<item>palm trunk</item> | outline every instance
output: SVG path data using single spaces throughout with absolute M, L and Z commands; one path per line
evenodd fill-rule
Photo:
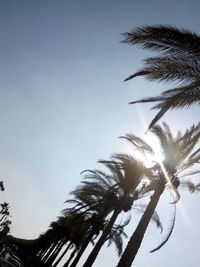
M 102 234 L 97 242 L 89 256 L 83 266 L 84 267 L 91 267 L 95 260 L 101 248 L 106 240 L 108 235 L 109 235 L 116 220 L 118 216 L 121 211 L 121 209 L 116 208 L 114 211 L 112 216 L 109 222 L 103 231 Z
M 92 230 L 91 233 L 90 233 L 81 247 L 81 248 L 78 252 L 74 260 L 70 266 L 71 267 L 75 267 L 77 264 L 82 255 L 92 239 L 94 235 L 94 233 Z
M 41 261 L 43 259 L 48 252 L 54 245 L 54 243 L 50 243 L 52 244 L 44 245 L 43 245 L 41 249 L 39 251 L 37 255 L 40 259 Z
M 2 221 L 7 215 L 6 214 L 4 215 L 3 216 L 0 220 L 1 223 Z
M 64 251 L 55 263 L 54 263 L 52 267 L 56 267 L 62 259 L 69 249 L 72 244 L 72 242 L 70 242 Z
M 72 252 L 69 258 L 65 264 L 64 263 L 63 267 L 68 267 L 70 263 L 70 262 L 74 256 L 77 250 L 76 247 Z
M 43 249 L 39 250 L 36 256 L 40 258 L 40 259 L 45 255 L 49 248 L 50 247 Z
M 56 247 L 57 246 L 57 242 L 54 242 L 53 244 L 47 252 L 46 254 L 42 259 L 43 262 L 45 262 L 49 257 Z
M 36 255 L 38 258 L 42 259 L 47 252 L 53 245 L 54 244 L 52 244 L 48 246 L 44 248 L 42 248 L 41 251 L 40 249 Z
M 164 187 L 165 186 L 161 186 L 161 187 L 155 189 L 154 194 L 151 196 L 150 201 L 136 229 L 130 239 L 122 256 L 116 267 L 130 267 L 140 247 L 145 233 L 149 223 L 157 205 L 161 195 L 163 193 Z
M 52 265 L 54 261 L 58 255 L 64 245 L 66 241 L 66 239 L 62 240 L 61 240 L 54 251 L 51 255 L 46 262 L 46 264 L 51 265 Z

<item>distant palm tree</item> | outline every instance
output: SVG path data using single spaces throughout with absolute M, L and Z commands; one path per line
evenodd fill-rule
M 10 216 L 9 208 L 10 208 L 9 204 L 5 202 L 1 204 L 0 203 L 1 208 L 0 213 L 0 239 L 2 239 L 10 230 L 11 221 L 8 219 Z
M 70 212 L 65 212 L 65 216 L 60 216 L 57 221 L 50 223 L 50 229 L 47 230 L 45 234 L 41 235 L 39 239 L 39 247 L 41 247 L 43 252 L 39 254 L 43 262 L 49 266 L 56 266 L 69 249 L 73 248 L 77 251 L 84 239 L 87 234 L 88 226 L 87 219 L 88 221 L 87 215 L 82 214 L 78 214 L 73 211 L 68 211 Z M 56 260 L 61 250 L 66 245 L 64 253 Z M 55 261 L 57 262 L 53 263 Z
M 200 138 L 200 122 L 199 124 L 190 128 L 183 133 L 179 132 L 176 136 L 173 136 L 169 128 L 165 123 L 163 127 L 156 125 L 151 128 L 151 132 L 158 138 L 163 153 L 164 159 L 161 163 L 158 163 L 151 168 L 154 175 L 154 178 L 149 186 L 149 190 L 153 191 L 150 201 L 139 223 L 130 239 L 124 252 L 117 266 L 118 267 L 130 267 L 139 249 L 150 220 L 162 194 L 166 188 L 171 190 L 176 193 L 177 202 L 179 198 L 178 188 L 183 187 L 187 187 L 191 192 L 200 191 L 200 184 L 195 185 L 190 181 L 182 179 L 186 176 L 192 175 L 200 173 L 200 170 L 185 172 L 197 163 L 200 163 L 200 149 L 194 150 L 194 148 Z M 131 134 L 124 137 L 143 153 L 147 153 L 153 156 L 154 152 L 153 148 L 140 138 Z M 167 242 L 172 232 L 174 226 L 174 222 L 168 236 L 154 251 L 158 249 Z
M 177 27 L 158 25 L 156 26 L 151 26 L 139 27 L 132 31 L 123 33 L 125 38 L 122 42 L 127 43 L 132 45 L 136 44 L 143 48 L 155 51 L 157 51 L 162 54 L 157 57 L 152 57 L 145 60 L 145 66 L 137 72 L 125 79 L 125 81 L 129 80 L 137 76 L 143 76 L 150 80 L 157 80 L 163 82 L 179 82 L 179 86 L 163 92 L 160 96 L 141 99 L 131 102 L 131 104 L 149 102 L 158 102 L 152 109 L 158 109 L 159 111 L 150 124 L 149 129 L 169 110 L 175 108 L 182 108 L 191 106 L 191 105 L 200 103 L 200 36 L 190 31 L 176 28 Z
M 88 230 L 90 229 L 90 233 L 83 243 L 75 258 L 70 267 L 75 267 L 86 248 L 92 240 L 93 240 L 94 236 L 98 236 L 100 232 L 104 228 L 104 224 L 106 224 L 106 216 L 113 211 L 114 205 L 116 201 L 116 197 L 114 193 L 111 189 L 113 184 L 112 183 L 112 179 L 108 177 L 105 173 L 99 170 L 87 170 L 87 174 L 85 176 L 86 180 L 82 181 L 82 185 L 79 186 L 74 190 L 70 193 L 75 197 L 73 200 L 68 200 L 67 202 L 75 204 L 74 207 L 74 211 L 79 212 L 79 214 L 88 214 L 89 216 L 87 221 L 90 226 Z
M 98 182 L 93 179 L 95 181 L 83 181 L 83 183 L 70 193 L 74 196 L 74 198 L 66 201 L 68 203 L 73 204 L 73 207 L 68 208 L 63 211 L 63 213 L 71 211 L 76 213 L 77 215 L 74 221 L 74 225 L 76 225 L 76 220 L 78 220 L 80 216 L 86 216 L 84 233 L 86 234 L 79 247 L 76 252 L 78 253 L 70 266 L 76 266 L 80 258 L 91 241 L 92 242 L 98 236 L 101 230 L 103 230 L 106 216 L 113 210 L 113 202 L 112 197 L 115 195 L 109 194 L 109 189 L 110 183 L 105 184 Z M 100 177 L 100 171 L 89 171 L 90 175 L 92 172 L 92 176 Z M 68 266 L 69 262 L 68 260 L 64 266 Z M 72 256 L 76 255 L 73 252 Z M 79 237 L 79 243 L 81 240 Z M 75 235 L 76 237 L 76 230 Z
M 39 244 L 44 244 L 45 248 L 48 248 L 47 253 L 44 254 L 42 258 L 42 261 L 49 265 L 53 262 L 55 254 L 57 250 L 61 244 L 64 237 L 63 234 L 63 226 L 61 222 L 61 221 L 60 217 L 57 221 L 51 223 L 50 225 L 50 229 L 47 230 L 39 239 Z
M 9 209 L 10 207 L 8 203 L 5 202 L 0 204 L 1 209 L 0 212 L 0 240 L 2 241 L 3 238 L 5 238 L 5 236 L 9 233 L 10 229 L 11 222 L 8 218 L 10 215 Z M 0 191 L 4 191 L 5 190 L 4 186 L 3 181 L 0 181 Z

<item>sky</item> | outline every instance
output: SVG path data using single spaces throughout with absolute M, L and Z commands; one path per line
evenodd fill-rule
M 200 2 L 195 0 L 158 1 L 130 0 L 106 0 L 99 1 L 93 0 L 25 0 L 0 0 L 0 176 L 4 183 L 6 190 L 1 195 L 1 201 L 8 201 L 11 207 L 12 223 L 11 235 L 23 238 L 36 238 L 47 229 L 50 223 L 55 220 L 66 206 L 65 201 L 70 198 L 69 194 L 84 178 L 79 174 L 85 169 L 102 168 L 97 162 L 100 159 L 108 159 L 110 155 L 116 152 L 126 152 L 131 149 L 118 137 L 126 133 L 132 133 L 143 137 L 148 125 L 156 112 L 151 110 L 152 104 L 128 105 L 128 102 L 144 97 L 156 95 L 164 89 L 170 89 L 172 85 L 147 82 L 141 77 L 124 83 L 123 80 L 142 66 L 142 60 L 153 53 L 119 42 L 123 39 L 121 33 L 142 25 L 169 24 L 199 33 L 199 24 Z M 199 266 L 199 229 L 200 219 L 198 215 L 199 195 L 184 193 L 178 206 L 176 226 L 173 235 L 165 247 L 153 255 L 148 252 L 160 242 L 163 236 L 158 233 L 154 226 L 150 226 L 141 248 L 134 263 L 134 267 L 152 266 L 156 267 Z M 163 118 L 175 133 L 179 129 L 184 130 L 199 121 L 200 110 L 195 106 L 188 110 L 170 111 Z M 102 250 L 93 267 L 108 266 L 115 266 L 119 259 L 114 247 Z M 164 197 L 158 209 L 167 226 L 171 211 L 171 207 Z M 134 222 L 126 229 L 129 234 L 134 228 Z M 140 218 L 136 216 L 135 224 Z

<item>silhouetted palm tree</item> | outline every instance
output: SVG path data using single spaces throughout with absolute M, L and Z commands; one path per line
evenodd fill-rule
M 4 238 L 8 233 L 10 230 L 11 221 L 9 220 L 10 214 L 9 209 L 10 207 L 8 203 L 4 202 L 5 203 L 0 204 L 1 208 L 0 213 L 1 217 L 0 218 L 0 239 Z
M 101 235 L 83 266 L 86 267 L 92 266 L 101 248 L 105 242 L 110 236 L 116 220 L 122 211 L 126 212 L 131 210 L 134 201 L 144 196 L 145 190 L 144 192 L 145 185 L 144 183 L 140 184 L 143 178 L 148 179 L 151 173 L 148 168 L 146 168 L 142 162 L 136 159 L 129 155 L 125 154 L 116 154 L 112 156 L 111 160 L 101 160 L 100 162 L 104 164 L 110 171 L 110 174 L 107 174 L 101 171 L 89 171 L 86 177 L 89 181 L 84 182 L 85 184 L 82 189 L 84 189 L 87 194 L 91 195 L 95 195 L 102 196 L 102 201 L 101 199 L 103 209 L 106 216 L 111 212 L 111 216 L 107 220 L 104 225 L 104 227 Z M 157 219 L 158 227 L 160 225 Z
M 137 76 L 143 76 L 150 80 L 155 80 L 167 82 L 175 81 L 181 83 L 178 87 L 165 91 L 159 96 L 146 98 L 131 102 L 131 104 L 149 102 L 158 102 L 152 109 L 158 109 L 159 111 L 149 126 L 150 129 L 168 110 L 175 108 L 184 108 L 200 102 L 200 36 L 187 30 L 184 30 L 171 26 L 156 25 L 158 26 L 148 26 L 136 28 L 134 31 L 126 32 L 122 35 L 126 38 L 122 42 L 130 44 L 136 44 L 143 48 L 157 51 L 162 54 L 157 57 L 153 57 L 145 59 L 145 66 L 134 74 L 125 79 L 125 81 L 129 80 Z
M 10 207 L 8 203 L 5 202 L 0 204 L 1 208 L 0 213 L 1 217 L 0 218 L 0 236 L 1 242 L 3 238 L 5 238 L 8 233 L 9 233 L 10 229 L 11 222 L 8 218 L 10 215 L 9 209 Z M 0 191 L 4 191 L 5 190 L 4 186 L 3 181 L 0 181 Z
M 105 219 L 108 215 L 113 209 L 114 201 L 117 201 L 114 193 L 110 192 L 110 188 L 112 184 L 111 179 L 106 179 L 103 172 L 97 170 L 91 171 L 87 170 L 88 174 L 84 177 L 90 180 L 88 181 L 83 181 L 83 183 L 70 193 L 74 196 L 74 199 L 66 201 L 73 204 L 74 204 L 74 211 L 80 214 L 85 214 L 89 215 L 87 221 L 88 225 L 87 229 L 89 233 L 79 250 L 74 260 L 70 266 L 76 266 L 80 258 L 89 244 L 95 237 L 99 235 L 100 231 L 104 229 L 104 224 L 106 223 Z
M 42 261 L 49 266 L 56 266 L 69 249 L 74 247 L 75 248 L 79 247 L 83 241 L 83 240 L 87 234 L 87 227 L 86 223 L 88 218 L 83 214 L 78 214 L 73 211 L 68 211 L 64 216 L 60 216 L 57 221 L 50 223 L 50 229 L 44 234 L 39 238 L 40 243 L 44 247 L 43 249 L 45 253 L 42 253 Z M 59 254 L 62 249 L 66 245 L 65 253 L 53 264 L 53 263 Z
M 165 123 L 163 127 L 156 125 L 152 127 L 151 132 L 158 138 L 163 153 L 164 159 L 162 162 L 158 163 L 151 168 L 154 175 L 154 178 L 149 186 L 149 190 L 153 191 L 150 201 L 139 223 L 130 239 L 124 252 L 117 266 L 118 267 L 131 266 L 141 244 L 148 225 L 152 215 L 159 201 L 160 198 L 166 187 L 176 193 L 177 200 L 178 202 L 179 196 L 178 189 L 181 185 L 186 186 L 190 184 L 189 189 L 192 193 L 191 187 L 195 191 L 200 189 L 200 184 L 195 185 L 190 181 L 184 181 L 183 177 L 200 173 L 200 170 L 193 171 L 186 173 L 185 171 L 191 168 L 196 163 L 200 163 L 200 148 L 193 152 L 193 150 L 200 137 L 200 124 L 193 126 L 183 134 L 180 132 L 175 136 L 173 136 L 169 128 Z M 153 148 L 140 138 L 130 134 L 124 137 L 143 153 L 150 153 L 153 157 L 154 153 Z M 152 251 L 155 251 L 165 244 L 172 232 L 172 228 L 168 236 L 159 247 Z M 174 224 L 173 222 L 172 227 L 173 228 Z
M 109 194 L 107 189 L 105 185 L 101 185 L 101 184 L 94 181 L 88 182 L 83 180 L 83 183 L 70 193 L 75 197 L 65 202 L 73 204 L 73 207 L 68 208 L 63 211 L 65 213 L 71 211 L 76 213 L 74 223 L 76 226 L 76 220 L 78 220 L 80 216 L 86 216 L 84 233 L 85 235 L 81 242 L 79 247 L 72 255 L 74 256 L 76 252 L 78 252 L 74 260 L 70 266 L 76 266 L 80 258 L 90 242 L 92 242 L 99 234 L 101 230 L 103 230 L 104 225 L 106 216 L 112 211 L 113 206 L 111 198 L 106 200 L 105 196 Z M 65 267 L 69 265 L 69 261 L 66 261 Z M 94 173 L 95 171 L 90 171 L 90 173 Z M 79 236 L 78 240 L 81 241 L 81 239 Z M 96 171 L 96 173 L 99 172 L 100 174 L 100 171 Z M 75 235 L 76 237 L 76 230 Z

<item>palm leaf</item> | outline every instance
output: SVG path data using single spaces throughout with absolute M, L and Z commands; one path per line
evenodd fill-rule
M 143 62 L 145 63 L 144 67 L 124 80 L 126 81 L 138 76 L 143 76 L 150 80 L 157 80 L 163 82 L 181 82 L 180 86 L 163 92 L 160 96 L 146 98 L 130 102 L 130 104 L 152 102 L 158 102 L 153 108 L 159 110 L 149 126 L 149 130 L 169 109 L 190 107 L 192 105 L 200 102 L 200 81 L 199 77 L 200 67 L 200 50 L 199 46 L 200 42 L 200 37 L 194 33 L 185 30 L 170 26 L 156 25 L 158 26 L 149 26 L 137 28 L 131 32 L 127 32 L 123 34 L 125 38 L 123 42 L 131 44 L 137 44 L 144 48 L 161 52 L 161 56 L 148 58 Z
M 192 182 L 189 180 L 181 182 L 182 189 L 183 188 L 189 190 L 190 193 L 199 192 L 200 192 L 200 183 L 196 184 L 196 185 Z
M 171 221 L 170 220 L 170 224 L 168 230 L 168 231 L 164 239 L 161 243 L 160 245 L 159 245 L 154 249 L 149 252 L 152 253 L 158 250 L 166 244 L 166 243 L 169 239 L 172 233 L 175 226 L 176 212 L 176 206 L 174 203 L 174 210 Z
M 141 138 L 137 136 L 136 136 L 133 134 L 126 134 L 125 136 L 121 136 L 118 138 L 123 138 L 130 142 L 135 148 L 143 154 L 146 153 L 150 153 L 148 154 L 154 155 L 154 151 L 150 145 Z
M 166 55 L 184 55 L 186 56 L 191 55 L 199 57 L 200 55 L 200 39 L 198 35 L 194 33 L 187 30 L 181 29 L 171 26 L 155 25 L 157 26 L 148 26 L 138 27 L 130 32 L 126 32 L 122 34 L 125 38 L 121 43 L 136 44 L 145 49 L 161 52 Z

